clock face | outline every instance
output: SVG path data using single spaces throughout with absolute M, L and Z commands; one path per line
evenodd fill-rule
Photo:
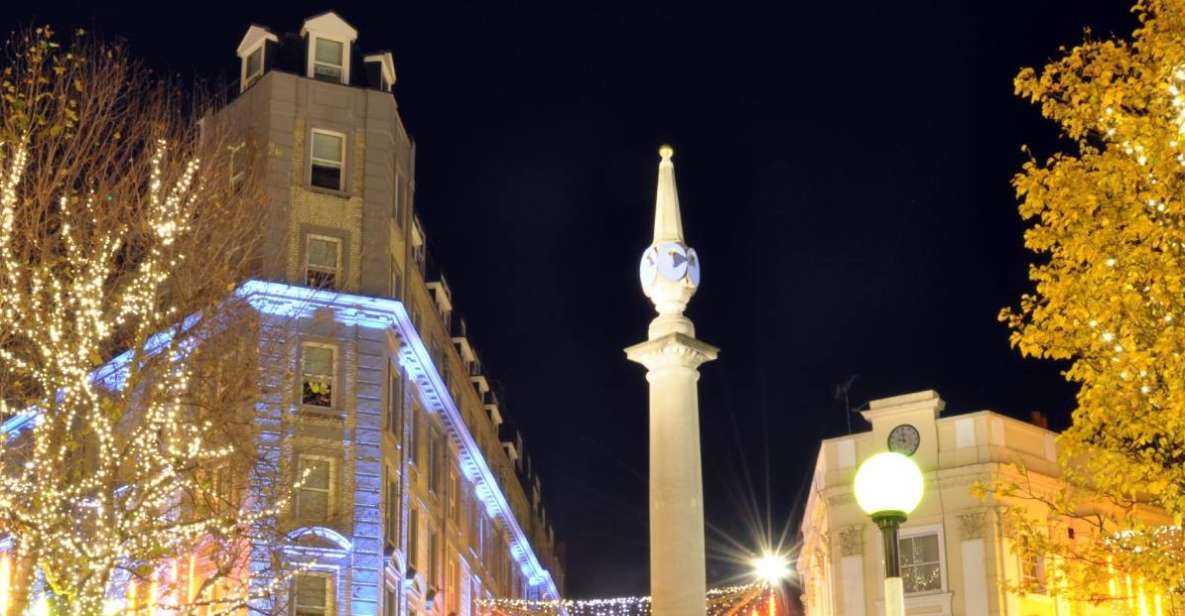
M 643 287 L 648 287 L 654 283 L 658 270 L 658 249 L 652 246 L 645 250 L 642 256 L 639 268 L 639 274 L 641 283 Z
M 658 272 L 666 279 L 672 281 L 678 281 L 683 279 L 687 273 L 689 260 L 686 248 L 677 242 L 667 242 L 658 246 Z
M 914 426 L 907 424 L 896 426 L 890 433 L 888 439 L 888 450 L 910 456 L 916 452 L 920 443 L 920 435 L 918 431 Z
M 698 287 L 700 282 L 700 261 L 698 255 L 694 249 L 688 249 L 687 255 L 688 259 L 688 279 L 694 287 Z

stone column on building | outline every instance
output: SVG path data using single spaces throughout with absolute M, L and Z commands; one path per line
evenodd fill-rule
M 644 251 L 640 271 L 643 292 L 654 303 L 658 316 L 650 323 L 647 341 L 625 349 L 629 359 L 645 366 L 650 389 L 649 513 L 652 613 L 656 616 L 701 616 L 705 614 L 706 573 L 705 568 L 705 536 L 697 387 L 699 365 L 716 358 L 718 349 L 696 339 L 693 324 L 683 313 L 699 282 L 699 256 L 684 241 L 672 160 L 673 148 L 662 146 L 660 157 L 653 243 Z

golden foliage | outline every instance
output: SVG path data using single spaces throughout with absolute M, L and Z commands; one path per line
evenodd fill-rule
M 80 34 L 64 49 L 46 27 L 17 34 L 7 46 L 0 81 L 0 367 L 0 418 L 30 417 L 22 433 L 5 435 L 0 454 L 0 530 L 16 544 L 16 572 L 11 597 L 14 614 L 25 603 L 35 574 L 40 575 L 66 613 L 97 614 L 126 575 L 147 589 L 172 559 L 196 552 L 217 575 L 244 566 L 247 553 L 269 528 L 267 492 L 230 481 L 258 468 L 252 422 L 258 372 L 256 314 L 230 293 L 250 270 L 262 218 L 262 194 L 253 178 L 250 151 L 209 118 L 198 121 L 204 102 L 183 99 L 178 87 L 151 79 L 121 48 L 92 41 Z M 175 578 L 161 587 L 160 597 L 182 597 Z M 200 594 L 216 580 L 187 580 Z
M 1071 427 L 1060 437 L 1062 472 L 1073 488 L 1054 493 L 1014 485 L 1009 496 L 1042 501 L 1052 520 L 1075 520 L 1091 529 L 1066 542 L 1052 527 L 1061 522 L 1012 520 L 1026 545 L 1058 563 L 1061 577 L 1051 590 L 1098 601 L 1106 595 L 1110 573 L 1135 576 L 1163 592 L 1185 591 L 1185 555 L 1176 529 L 1185 515 L 1185 252 L 1185 3 L 1180 0 L 1142 0 L 1133 8 L 1141 23 L 1131 40 L 1086 40 L 1040 70 L 1024 69 L 1015 79 L 1016 94 L 1040 106 L 1043 115 L 1058 124 L 1070 147 L 1044 161 L 1030 160 L 1013 180 L 1023 219 L 1033 222 L 1024 235 L 1025 245 L 1042 257 L 1028 270 L 1036 291 L 1022 296 L 1018 307 L 1001 311 L 1000 318 L 1011 327 L 1011 344 L 1027 356 L 1069 360 L 1066 378 L 1080 386 Z

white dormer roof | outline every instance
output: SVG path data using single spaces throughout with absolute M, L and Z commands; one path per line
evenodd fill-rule
M 278 37 L 266 28 L 258 25 L 251 25 L 242 39 L 237 48 L 237 54 L 240 58 L 244 57 L 264 41 L 278 42 Z
M 352 43 L 357 37 L 357 30 L 333 11 L 330 11 L 305 20 L 300 33 L 302 37 L 311 32 L 320 36 Z
M 383 79 L 388 86 L 393 86 L 396 80 L 393 55 L 390 51 L 367 55 L 363 58 L 365 62 L 379 62 L 381 65 L 381 71 Z

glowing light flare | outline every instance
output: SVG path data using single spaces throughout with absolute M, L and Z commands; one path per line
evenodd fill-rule
M 779 554 L 767 553 L 751 561 L 754 575 L 761 581 L 771 586 L 777 585 L 780 582 L 790 576 L 791 572 L 787 558 Z
M 865 513 L 872 515 L 894 512 L 906 515 L 910 514 L 921 501 L 924 490 L 924 478 L 920 470 L 910 457 L 895 452 L 882 452 L 869 457 L 857 471 L 854 483 L 855 496 L 858 504 Z

